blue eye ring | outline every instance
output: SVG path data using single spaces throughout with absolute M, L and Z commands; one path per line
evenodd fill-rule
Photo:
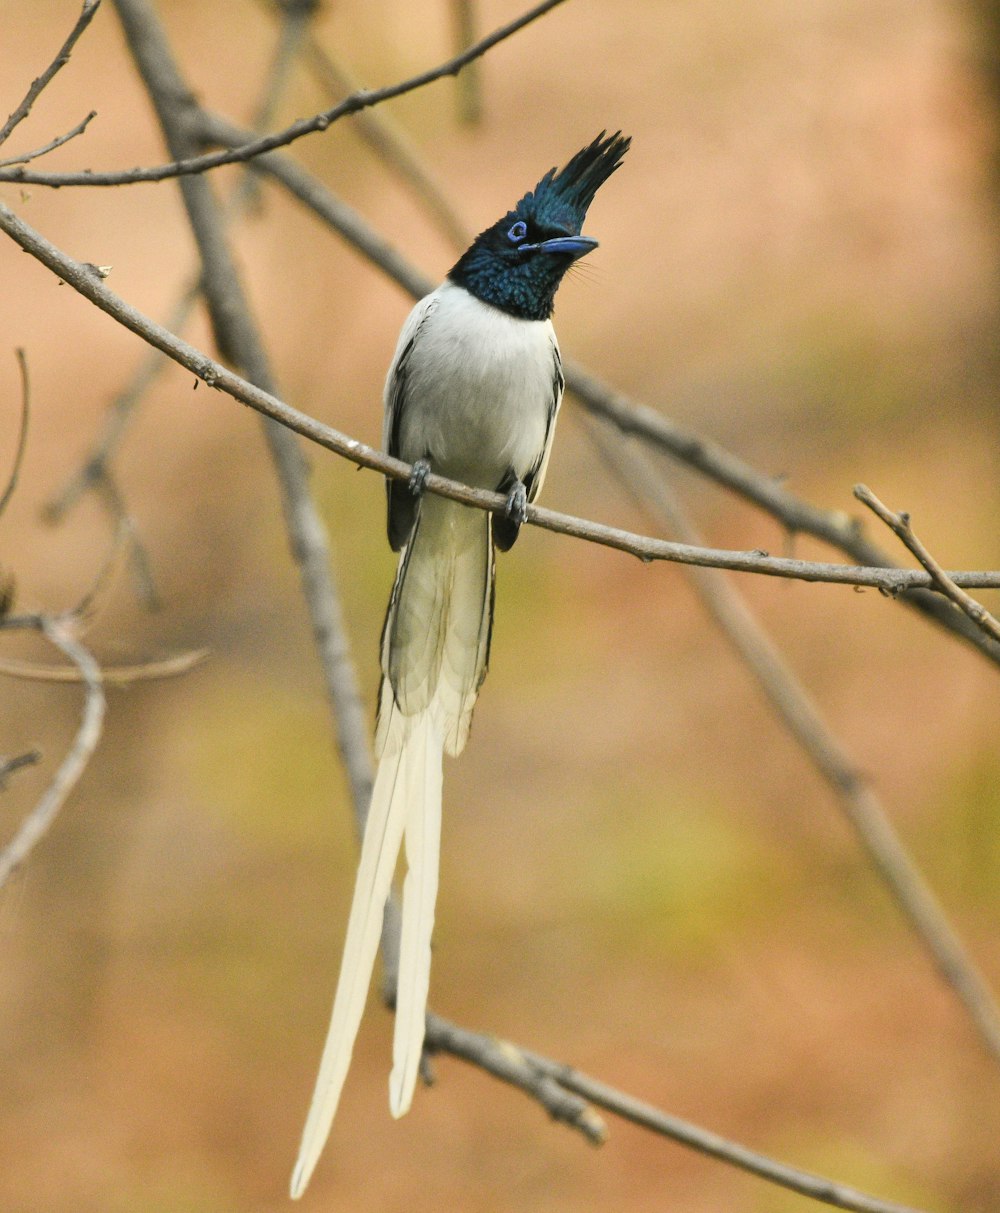
M 518 243 L 524 240 L 527 234 L 527 226 L 524 221 L 518 220 L 512 225 L 507 234 L 509 240 L 513 243 Z

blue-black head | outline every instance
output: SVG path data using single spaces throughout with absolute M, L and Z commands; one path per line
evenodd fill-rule
M 567 269 L 578 259 L 597 247 L 597 240 L 581 234 L 586 213 L 602 183 L 619 167 L 631 141 L 619 132 L 609 136 L 604 131 L 590 144 L 581 150 L 560 170 L 552 169 L 499 221 L 479 235 L 448 274 L 449 279 L 483 301 L 511 315 L 530 320 L 545 320 L 552 314 L 555 293 Z

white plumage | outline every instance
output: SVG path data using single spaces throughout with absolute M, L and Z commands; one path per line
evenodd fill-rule
M 394 869 L 403 840 L 408 870 L 403 887 L 402 925 L 390 1095 L 391 1114 L 399 1117 L 410 1108 L 423 1046 L 438 872 L 443 752 L 458 754 L 465 744 L 478 691 L 486 670 L 492 616 L 493 552 L 491 515 L 429 494 L 420 501 L 414 527 L 403 549 L 383 632 L 379 723 L 375 741 L 378 764 L 329 1032 L 291 1186 L 293 1198 L 303 1193 L 327 1138 L 341 1093 L 366 1000 Z M 386 383 L 383 445 L 410 463 L 426 458 L 436 473 L 494 490 L 511 474 L 529 484 L 529 500 L 537 495 L 544 475 L 563 386 L 557 341 L 550 321 L 520 320 L 478 300 L 461 287 L 447 281 L 415 306 L 403 327 Z

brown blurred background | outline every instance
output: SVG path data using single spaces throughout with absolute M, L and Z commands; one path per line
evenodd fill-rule
M 939 1212 L 1000 1209 L 1000 1075 L 864 862 L 833 801 L 700 610 L 681 572 L 529 529 L 500 569 L 493 663 L 466 755 L 446 768 L 446 831 L 431 1003 L 442 1013 L 568 1061 L 653 1103 L 806 1168 Z M 494 51 L 482 64 L 483 123 L 458 124 L 453 82 L 443 82 L 390 106 L 475 231 L 605 126 L 633 134 L 633 151 L 590 212 L 601 250 L 560 294 L 556 320 L 565 353 L 829 508 L 851 510 L 858 479 L 901 509 L 948 567 L 1000 567 L 997 405 L 998 257 L 994 38 L 988 13 L 960 0 L 572 1 Z M 185 678 L 113 692 L 98 756 L 51 834 L 0 899 L 0 1209 L 52 1213 L 238 1213 L 288 1208 L 287 1186 L 326 1026 L 356 855 L 347 796 L 257 419 L 170 368 L 143 404 L 115 465 L 164 603 L 150 615 L 120 573 L 88 638 L 109 664 L 209 646 L 212 658 Z M 878 791 L 983 969 L 1000 987 L 1000 679 L 987 662 L 878 594 L 745 578 L 738 582 Z M 388 1117 L 391 1020 L 373 998 L 330 1146 L 301 1208 L 336 1211 L 796 1211 L 810 1203 L 619 1123 L 597 1152 L 514 1093 L 446 1058 L 403 1122 Z M 16 576 L 20 609 L 60 610 L 78 600 L 112 540 L 105 513 L 91 497 L 54 529 L 40 511 L 80 464 L 109 402 L 144 354 L 137 342 L 4 239 L 0 246 L 0 476 L 12 459 L 20 400 L 14 347 L 30 358 L 34 410 L 21 486 L 0 524 L 0 564 Z M 381 381 L 409 300 L 273 187 L 238 232 L 239 255 L 286 399 L 367 442 L 379 437 Z M 165 317 L 194 260 L 174 184 L 105 190 L 0 187 L 2 199 L 76 258 L 114 267 L 109 284 L 150 316 Z M 109 2 L 4 154 L 36 146 L 98 109 L 88 133 L 47 159 L 48 168 L 128 167 L 165 158 Z M 379 478 L 315 451 L 313 484 L 328 523 L 365 694 L 373 704 L 378 631 L 392 573 Z M 244 123 L 252 115 L 277 34 L 273 15 L 251 0 L 163 0 L 159 7 L 201 99 Z M 322 9 L 317 34 L 370 85 L 396 81 L 448 56 L 452 37 L 446 4 L 345 0 Z M 453 253 L 410 197 L 343 122 L 294 152 L 428 274 L 440 278 Z M 43 747 L 44 765 L 18 774 L 0 800 L 5 839 L 45 787 L 78 721 L 80 689 L 2 681 L 0 752 Z M 603 469 L 568 404 L 546 487 L 546 505 L 636 529 L 650 527 Z M 0 10 L 0 113 L 12 109 L 76 19 L 76 0 L 7 0 Z M 782 549 L 773 521 L 669 469 L 714 544 Z M 280 123 L 329 104 L 309 74 L 297 71 Z M 521 5 L 493 0 L 478 7 L 483 32 L 516 15 Z M 51 661 L 44 649 L 5 635 L 3 654 Z M 208 344 L 202 316 L 188 333 Z

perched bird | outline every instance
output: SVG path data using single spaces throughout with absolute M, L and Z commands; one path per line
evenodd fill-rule
M 464 746 L 489 657 L 494 597 L 494 549 L 509 550 L 544 479 L 564 384 L 559 348 L 550 318 L 558 285 L 571 265 L 598 245 L 580 230 L 597 190 L 620 165 L 631 140 L 603 132 L 558 172 L 553 168 L 500 220 L 478 235 L 438 288 L 416 304 L 403 327 L 385 385 L 383 443 L 385 451 L 413 465 L 410 481 L 387 481 L 389 543 L 401 555 L 381 638 L 381 682 L 376 742 L 378 762 L 329 1032 L 291 1186 L 292 1197 L 302 1195 L 327 1138 L 342 1090 L 367 995 L 394 871 L 404 839 L 406 860 L 390 1093 L 391 1114 L 403 1116 L 412 1100 L 423 1048 L 440 841 L 443 752 L 456 756 Z M 506 494 L 506 507 L 491 514 L 422 491 L 429 472 Z

